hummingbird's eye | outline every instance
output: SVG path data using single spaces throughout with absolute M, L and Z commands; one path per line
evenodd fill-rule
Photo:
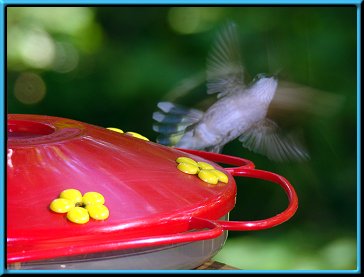
M 268 74 L 264 73 L 259 73 L 261 74 L 256 74 L 258 75 L 254 78 L 257 80 L 264 78 L 269 78 L 270 76 Z
M 264 73 L 260 73 L 256 75 L 252 81 L 252 85 L 253 84 L 262 79 L 267 78 L 271 78 L 272 76 L 268 74 Z

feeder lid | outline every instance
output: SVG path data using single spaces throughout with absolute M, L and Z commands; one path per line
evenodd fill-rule
M 224 231 L 209 221 L 225 216 L 235 205 L 236 186 L 233 177 L 222 166 L 203 158 L 174 148 L 168 147 L 127 134 L 73 120 L 50 116 L 9 114 L 8 121 L 7 162 L 7 252 L 8 263 L 22 262 L 98 252 L 162 244 L 185 242 L 216 237 Z M 99 204 L 105 206 L 109 213 L 100 219 L 91 218 L 85 223 L 81 224 L 70 221 L 67 217 L 68 212 L 58 213 L 51 210 L 50 206 L 53 200 L 59 198 L 62 191 L 72 189 L 79 191 L 83 197 L 88 191 L 104 199 L 104 203 Z M 216 185 L 205 182 L 195 174 L 187 174 L 177 168 L 180 163 L 175 161 L 180 157 L 186 157 L 198 162 L 208 163 L 227 177 L 226 182 L 219 181 Z M 74 201 L 72 209 L 87 207 L 84 200 Z

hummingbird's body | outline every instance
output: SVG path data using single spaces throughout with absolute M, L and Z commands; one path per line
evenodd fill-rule
M 281 134 L 277 124 L 266 117 L 269 106 L 273 99 L 279 82 L 275 78 L 260 74 L 247 87 L 244 82 L 244 71 L 240 59 L 238 43 L 235 25 L 231 23 L 219 36 L 208 58 L 207 65 L 207 94 L 217 94 L 217 101 L 204 112 L 196 109 L 185 108 L 169 102 L 158 102 L 159 111 L 154 113 L 153 118 L 159 123 L 153 126 L 155 131 L 163 134 L 156 140 L 162 144 L 171 145 L 182 148 L 204 150 L 214 152 L 220 152 L 225 144 L 239 137 L 244 147 L 264 155 L 273 160 L 306 159 L 308 155 L 302 146 L 292 139 Z
M 238 90 L 231 94 L 227 94 L 214 103 L 203 115 L 201 119 L 197 122 L 191 130 L 188 130 L 176 145 L 178 147 L 185 148 L 210 150 L 214 152 L 220 152 L 223 146 L 227 143 L 235 139 L 254 126 L 265 119 L 269 105 L 274 95 L 277 83 L 273 78 L 263 78 L 253 86 L 244 90 Z

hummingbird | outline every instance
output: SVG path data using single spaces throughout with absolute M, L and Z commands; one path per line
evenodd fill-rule
M 231 141 L 239 139 L 243 146 L 251 151 L 261 154 L 274 161 L 304 161 L 310 158 L 307 149 L 294 136 L 285 134 L 276 122 L 267 116 L 269 108 L 275 96 L 278 85 L 278 77 L 265 74 L 258 74 L 248 85 L 244 78 L 244 68 L 241 61 L 240 51 L 236 24 L 230 21 L 218 35 L 207 58 L 206 79 L 207 95 L 216 95 L 216 101 L 204 111 L 198 109 L 186 107 L 167 101 L 157 103 L 158 111 L 153 113 L 153 118 L 156 122 L 152 129 L 160 134 L 156 142 L 166 145 L 189 149 L 194 149 L 220 153 L 225 145 Z

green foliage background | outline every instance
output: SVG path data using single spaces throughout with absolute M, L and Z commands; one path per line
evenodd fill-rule
M 166 98 L 168 94 L 180 81 L 204 70 L 206 57 L 217 31 L 228 20 L 234 20 L 239 27 L 243 60 L 250 75 L 282 69 L 281 75 L 287 80 L 320 89 L 344 97 L 344 103 L 334 115 L 328 118 L 306 117 L 300 121 L 305 130 L 305 136 L 311 155 L 310 162 L 277 164 L 243 148 L 236 140 L 225 147 L 224 153 L 244 157 L 253 161 L 257 168 L 275 172 L 287 178 L 294 186 L 299 197 L 299 209 L 293 218 L 281 225 L 264 231 L 244 232 L 229 232 L 229 239 L 214 259 L 239 268 L 257 270 L 294 269 L 357 269 L 357 135 L 356 130 L 357 100 L 357 7 L 302 6 L 180 7 L 159 6 L 139 7 L 118 6 L 110 7 L 90 7 L 10 7 L 6 8 L 7 28 L 7 112 L 59 116 L 106 127 L 110 126 L 140 133 L 154 141 L 158 135 L 152 130 L 152 114 L 156 109 L 157 102 Z M 238 179 L 237 205 L 230 214 L 230 220 L 254 220 L 270 217 L 284 210 L 288 202 L 281 189 L 258 180 Z M 186 97 L 189 103 L 199 102 L 206 88 L 202 85 Z

